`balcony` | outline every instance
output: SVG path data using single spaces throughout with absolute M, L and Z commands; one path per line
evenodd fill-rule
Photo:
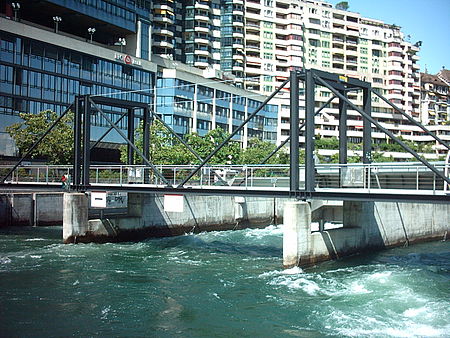
M 166 48 L 172 49 L 174 46 L 175 45 L 171 42 L 167 41 L 160 41 L 154 40 L 152 45 L 155 47 Z
M 156 14 L 158 15 L 154 15 L 153 18 L 154 22 L 170 24 L 174 24 L 174 16 L 172 15 L 162 15 Z
M 174 35 L 174 33 L 168 29 L 164 28 L 154 28 L 153 30 L 153 34 L 157 35 L 173 37 Z

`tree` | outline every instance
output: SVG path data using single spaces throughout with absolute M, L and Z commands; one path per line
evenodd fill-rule
M 175 164 L 186 164 L 197 163 L 198 161 L 192 153 L 182 144 L 175 137 L 159 120 L 155 120 L 150 127 L 150 141 L 149 158 L 150 162 L 156 165 L 163 164 L 171 165 Z M 139 150 L 143 151 L 143 125 L 141 123 L 135 132 L 135 144 Z M 127 163 L 127 145 L 121 145 L 120 150 L 121 155 L 120 158 L 123 163 Z M 139 155 L 135 153 L 134 158 L 135 163 L 142 163 L 142 159 Z
M 336 9 L 347 11 L 349 9 L 349 5 L 347 1 L 342 1 L 338 3 L 335 6 Z
M 191 133 L 186 136 L 186 142 L 203 158 L 205 158 L 225 140 L 230 134 L 220 127 L 209 131 L 203 138 L 196 133 Z M 231 140 L 226 144 L 213 156 L 209 162 L 209 164 L 239 164 L 241 161 L 242 150 L 239 143 Z
M 50 164 L 68 164 L 72 162 L 73 156 L 73 114 L 70 110 L 64 117 L 31 153 L 31 158 L 45 159 Z M 59 116 L 58 114 L 49 110 L 45 110 L 37 114 L 25 113 L 19 114 L 23 121 L 7 127 L 6 130 L 14 140 L 18 148 L 21 155 L 24 155 L 31 147 L 47 130 L 56 120 Z
M 253 138 L 249 140 L 247 148 L 243 150 L 242 157 L 242 164 L 262 164 L 262 161 L 272 152 L 276 149 L 276 145 L 272 143 L 267 141 L 263 141 L 257 138 Z M 265 163 L 270 164 L 285 164 L 289 163 L 289 154 L 281 150 L 274 155 Z
M 150 139 L 149 160 L 156 165 L 180 165 L 199 164 L 199 160 L 159 121 L 155 120 L 150 128 Z M 192 133 L 185 135 L 186 142 L 201 158 L 205 158 L 220 144 L 230 135 L 222 129 L 218 128 L 208 132 L 205 136 L 201 137 L 196 133 Z M 241 151 L 239 143 L 230 141 L 208 162 L 211 164 L 235 164 L 240 163 Z M 142 152 L 143 146 L 143 128 L 141 124 L 136 130 L 135 135 L 135 144 Z M 121 161 L 126 163 L 127 159 L 127 146 L 125 145 L 120 147 L 121 155 Z M 140 163 L 143 161 L 136 153 L 134 157 L 136 163 Z

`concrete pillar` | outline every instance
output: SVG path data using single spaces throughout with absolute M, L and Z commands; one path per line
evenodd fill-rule
M 85 236 L 88 230 L 88 208 L 89 204 L 87 195 L 83 193 L 64 193 L 63 202 L 63 239 L 64 243 L 76 243 L 77 237 L 81 236 Z
M 300 264 L 302 259 L 309 254 L 309 245 L 311 233 L 311 209 L 309 203 L 302 201 L 290 201 L 285 203 L 283 216 L 284 220 L 283 243 L 283 266 L 286 268 L 297 266 Z
M 128 216 L 136 217 L 140 217 L 142 216 L 142 212 L 144 195 L 139 193 L 128 193 Z

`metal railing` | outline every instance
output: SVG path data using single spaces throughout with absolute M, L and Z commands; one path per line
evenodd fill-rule
M 444 191 L 448 188 L 443 180 L 421 163 L 374 163 L 370 164 L 316 164 L 316 189 L 355 189 L 376 190 L 382 189 Z M 187 185 L 196 187 L 221 186 L 239 187 L 247 189 L 256 188 L 289 188 L 290 165 L 232 165 L 226 166 L 216 165 L 214 166 L 205 166 L 190 179 Z M 117 185 L 121 186 L 130 184 L 165 185 L 161 178 L 153 174 L 150 167 L 142 165 L 109 165 L 105 166 L 91 166 L 89 172 L 91 185 Z M 15 169 L 7 182 L 17 184 L 23 183 L 60 184 L 62 175 L 72 175 L 72 167 L 64 166 L 24 165 Z M 155 166 L 171 185 L 176 186 L 185 180 L 195 166 L 164 166 Z M 450 164 L 443 162 L 434 162 L 435 167 L 448 175 Z M 299 166 L 300 188 L 304 187 L 305 167 Z M 8 172 L 12 167 L 3 165 L 0 169 L 0 174 Z

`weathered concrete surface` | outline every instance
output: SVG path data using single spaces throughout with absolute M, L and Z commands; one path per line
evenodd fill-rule
M 218 230 L 226 230 L 265 226 L 282 222 L 284 203 L 286 199 L 221 196 L 206 196 L 188 195 L 184 196 L 183 212 L 164 212 L 164 196 L 160 195 L 129 193 L 128 198 L 128 215 L 123 217 L 107 218 L 90 220 L 84 236 L 80 234 L 77 238 L 77 242 L 99 242 L 136 240 L 148 237 L 156 237 L 180 235 L 185 233 Z
M 289 201 L 285 203 L 284 213 L 283 242 L 283 267 L 288 268 L 299 265 L 299 262 L 303 260 L 303 259 L 300 255 L 308 252 L 311 227 L 311 210 L 309 202 L 297 201 Z M 302 248 L 302 252 L 297 249 Z
M 78 237 L 84 237 L 88 235 L 88 217 L 89 203 L 88 196 L 83 193 L 64 193 L 63 202 L 63 239 L 64 243 L 76 243 Z
M 438 239 L 442 239 L 450 229 L 450 205 L 440 204 L 401 203 L 383 202 L 344 202 L 343 219 L 344 228 L 311 233 L 311 229 L 299 229 L 309 239 L 298 242 L 298 249 L 299 265 L 309 265 L 319 262 L 357 253 L 370 251 L 417 242 Z M 299 216 L 298 224 L 303 224 L 303 216 Z
M 35 193 L 33 195 L 35 203 L 35 214 L 34 225 L 38 226 L 39 225 L 60 225 L 63 218 L 63 206 L 62 202 L 63 198 L 63 193 Z
M 62 223 L 63 203 L 63 193 L 16 193 L 14 194 L 4 194 L 0 195 L 0 226 L 10 226 L 8 225 L 20 226 L 59 225 Z
M 30 226 L 34 224 L 34 203 L 32 194 L 2 194 L 1 197 L 1 201 L 0 205 L 1 209 L 0 226 L 18 225 L 23 226 Z

